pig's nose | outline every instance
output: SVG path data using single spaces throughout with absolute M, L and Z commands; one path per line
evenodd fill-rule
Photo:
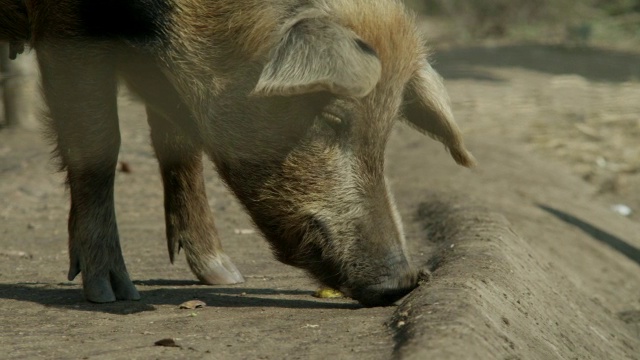
M 398 275 L 386 278 L 383 282 L 361 288 L 353 291 L 353 297 L 365 307 L 386 306 L 391 305 L 417 287 L 418 283 L 418 273 L 414 270 L 408 268 Z

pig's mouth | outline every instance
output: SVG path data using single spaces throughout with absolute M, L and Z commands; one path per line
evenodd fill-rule
M 261 227 L 262 232 L 271 244 L 277 260 L 285 264 L 304 270 L 311 276 L 323 285 L 338 290 L 344 282 L 344 276 L 341 266 L 337 260 L 337 256 L 330 256 L 331 250 L 331 233 L 327 224 L 318 217 L 310 215 L 304 223 L 305 225 L 293 231 L 283 231 L 280 225 Z M 290 241 L 278 241 L 278 240 L 286 239 Z
M 333 252 L 330 248 L 332 246 L 332 233 L 325 221 L 317 216 L 311 216 L 308 224 L 308 229 L 304 237 L 300 251 L 304 254 L 304 261 L 299 266 L 308 271 L 310 274 L 324 285 L 339 290 L 345 282 L 345 275 L 341 265 L 338 260 L 337 255 L 327 255 Z
M 286 264 L 302 269 L 323 285 L 340 291 L 348 297 L 352 298 L 367 307 L 392 305 L 396 301 L 404 296 L 416 287 L 418 282 L 418 276 L 405 261 L 403 265 L 398 268 L 396 260 L 391 264 L 380 263 L 379 266 L 367 266 L 373 260 L 368 258 L 352 260 L 359 263 L 348 262 L 347 257 L 334 246 L 349 246 L 343 243 L 338 243 L 327 223 L 317 216 L 308 216 L 304 229 L 286 234 L 297 238 L 296 242 L 272 242 L 277 259 Z M 279 232 L 274 231 L 269 233 L 272 239 L 277 239 Z M 380 271 L 385 268 L 389 271 Z
M 359 281 L 355 283 L 349 279 L 349 274 L 339 270 L 350 267 L 348 265 L 340 264 L 330 257 L 324 256 L 321 249 L 315 251 L 318 259 L 317 263 L 321 269 L 319 273 L 315 272 L 307 267 L 308 271 L 324 285 L 339 290 L 346 296 L 354 299 L 367 307 L 391 305 L 417 287 L 418 283 L 418 272 L 408 265 L 396 274 L 389 275 L 375 276 L 367 281 Z M 331 239 L 332 233 L 324 221 L 317 217 L 312 217 L 310 224 L 310 235 L 319 237 L 324 241 L 318 242 L 316 238 L 314 244 L 323 243 L 328 246 Z M 381 266 L 378 268 L 388 268 L 388 266 Z M 365 277 L 373 275 L 365 274 Z

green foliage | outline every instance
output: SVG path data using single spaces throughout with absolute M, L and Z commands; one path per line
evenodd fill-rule
M 513 26 L 522 24 L 529 25 L 536 23 L 551 23 L 561 21 L 565 18 L 566 14 L 575 14 L 580 7 L 580 1 L 572 0 L 408 0 L 409 5 L 426 14 L 435 15 L 444 15 L 454 18 L 472 37 L 505 36 Z
M 594 0 L 593 5 L 598 8 L 603 10 L 607 14 L 611 16 L 617 16 L 631 13 L 635 12 L 640 14 L 640 0 Z
M 431 16 L 447 17 L 455 23 L 458 37 L 470 39 L 505 37 L 525 38 L 539 40 L 553 36 L 557 39 L 563 38 L 571 42 L 585 43 L 595 38 L 605 41 L 618 38 L 637 39 L 640 34 L 640 0 L 404 0 L 408 5 L 420 13 Z

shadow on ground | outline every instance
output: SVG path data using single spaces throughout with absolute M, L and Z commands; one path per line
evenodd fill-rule
M 640 250 L 622 239 L 612 234 L 574 216 L 563 211 L 544 205 L 538 205 L 538 207 L 563 221 L 580 229 L 594 239 L 603 243 L 622 254 L 639 265 L 640 265 Z
M 324 300 L 312 298 L 310 291 L 298 290 L 282 290 L 263 288 L 192 286 L 194 282 L 189 282 L 182 288 L 145 289 L 144 283 L 158 284 L 162 283 L 175 285 L 176 281 L 154 280 L 137 282 L 142 301 L 126 301 L 103 304 L 95 304 L 84 301 L 80 285 L 67 283 L 55 284 L 34 283 L 0 284 L 0 298 L 40 304 L 44 306 L 73 310 L 126 315 L 148 311 L 155 311 L 157 305 L 173 305 L 177 306 L 186 301 L 194 299 L 204 300 L 210 307 L 227 308 L 244 308 L 251 307 L 301 309 L 361 309 L 361 305 L 346 299 L 332 300 Z M 308 300 L 300 299 L 301 296 L 307 296 Z
M 558 45 L 547 45 L 521 44 L 519 45 L 489 46 L 473 46 L 439 50 L 433 55 L 434 66 L 442 76 L 448 79 L 471 79 L 485 81 L 503 81 L 498 77 L 477 67 L 517 67 L 556 75 L 577 74 L 591 81 L 608 82 L 623 82 L 635 80 L 640 80 L 640 54 L 613 50 L 587 47 L 570 47 Z

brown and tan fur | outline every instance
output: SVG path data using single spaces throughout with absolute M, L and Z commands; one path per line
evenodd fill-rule
M 222 250 L 204 191 L 201 157 L 204 152 L 212 159 L 222 177 L 246 208 L 282 262 L 303 268 L 325 285 L 337 288 L 366 305 L 385 305 L 415 288 L 418 276 L 408 259 L 402 227 L 384 176 L 384 149 L 394 122 L 401 118 L 445 144 L 457 162 L 468 167 L 474 163 L 453 120 L 443 83 L 427 62 L 427 52 L 412 19 L 399 1 L 341 0 L 153 0 L 153 13 L 137 7 L 137 1 L 109 3 L 104 0 L 43 0 L 29 3 L 29 40 L 38 54 L 57 152 L 68 174 L 72 203 L 70 218 L 70 280 L 82 271 L 86 298 L 96 302 L 138 298 L 122 260 L 113 208 L 113 176 L 120 141 L 116 109 L 116 73 L 146 102 L 151 135 L 164 182 L 166 221 L 170 258 L 183 246 L 194 274 L 205 283 L 241 283 L 242 276 Z M 92 16 L 113 10 L 139 20 L 115 27 Z

